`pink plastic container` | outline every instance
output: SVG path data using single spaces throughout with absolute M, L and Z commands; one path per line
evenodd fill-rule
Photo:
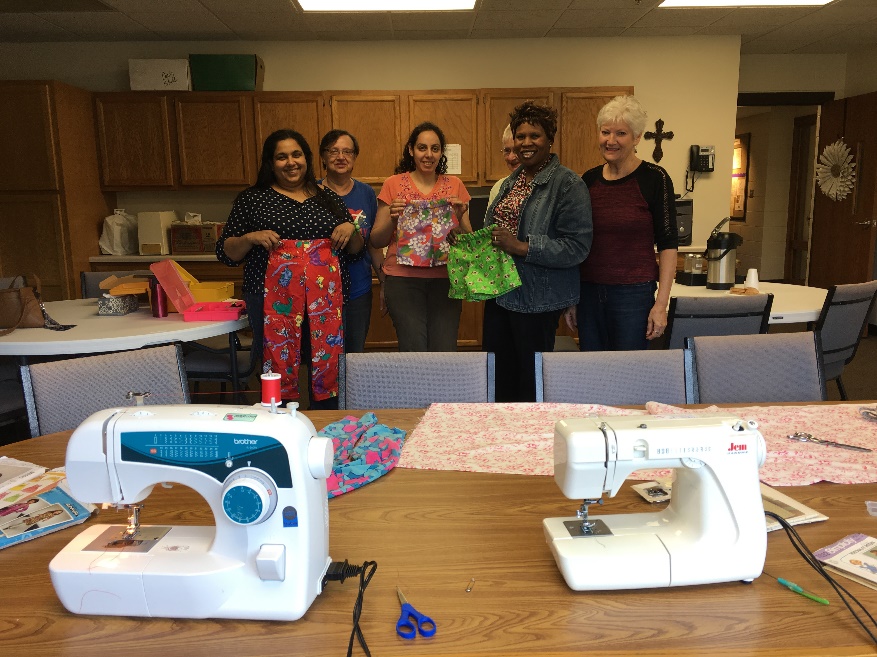
M 223 321 L 239 319 L 241 315 L 245 310 L 245 303 L 242 301 L 230 301 L 226 302 L 203 302 L 195 303 L 185 309 L 182 314 L 185 321 Z

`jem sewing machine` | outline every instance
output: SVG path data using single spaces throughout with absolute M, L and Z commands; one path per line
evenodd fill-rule
M 547 542 L 568 585 L 574 590 L 601 590 L 664 587 L 754 579 L 762 573 L 766 552 L 766 528 L 757 470 L 765 460 L 766 446 L 756 424 L 728 416 L 689 418 L 621 416 L 568 419 L 556 423 L 554 448 L 555 480 L 566 497 L 584 501 L 576 517 L 544 519 L 543 527 Z M 602 504 L 602 494 L 614 497 L 627 477 L 636 470 L 675 468 L 671 503 L 661 512 L 589 516 L 588 507 L 594 503 Z
M 293 409 L 290 413 L 261 408 L 199 405 L 155 406 L 110 409 L 93 414 L 73 433 L 67 448 L 66 473 L 73 496 L 90 503 L 108 503 L 133 510 L 126 525 L 93 525 L 81 533 L 50 562 L 51 581 L 64 606 L 73 613 L 166 617 L 296 620 L 304 614 L 320 591 L 328 565 L 328 513 L 326 481 L 332 466 L 332 441 L 317 436 L 313 424 Z M 139 525 L 139 505 L 157 484 L 185 484 L 205 498 L 215 518 L 215 527 Z

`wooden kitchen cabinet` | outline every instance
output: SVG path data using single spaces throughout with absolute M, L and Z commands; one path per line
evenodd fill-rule
M 401 93 L 387 92 L 341 92 L 328 95 L 331 117 L 331 129 L 345 129 L 357 138 L 360 146 L 360 154 L 356 160 L 355 177 L 363 182 L 378 185 L 393 174 L 408 133 L 403 134 L 403 101 Z
M 247 187 L 255 181 L 254 171 L 255 167 L 252 107 L 251 96 L 237 93 L 182 93 L 174 98 L 179 155 L 180 185 L 186 187 Z
M 175 186 L 177 165 L 176 132 L 172 111 L 172 98 L 166 94 L 143 92 L 125 93 L 103 93 L 95 95 L 96 122 L 101 164 L 101 184 L 107 189 L 145 188 L 170 189 Z
M 12 171 L 28 171 L 27 179 L 3 174 L 4 184 L 0 189 L 0 276 L 6 277 L 33 272 L 40 277 L 45 301 L 77 298 L 79 289 L 79 271 L 89 270 L 89 257 L 99 254 L 98 242 L 104 218 L 112 212 L 116 198 L 101 192 L 93 104 L 90 92 L 52 81 L 0 82 L 0 113 L 18 108 L 18 115 L 4 118 L 0 134 L 5 144 L 18 144 L 19 135 L 11 134 L 19 129 L 29 140 L 25 147 L 8 149 L 2 165 Z
M 447 144 L 459 144 L 461 148 L 460 159 L 461 168 L 458 176 L 464 183 L 476 185 L 480 183 L 480 143 L 478 125 L 478 95 L 476 90 L 462 90 L 464 91 L 422 94 L 412 93 L 408 95 L 408 129 L 403 131 L 403 141 L 407 139 L 414 127 L 427 120 L 438 126 L 444 134 Z
M 320 141 L 324 133 L 328 131 L 328 122 L 323 115 L 324 100 L 322 92 L 261 92 L 254 95 L 253 104 L 255 134 L 256 170 L 261 164 L 261 150 L 265 140 L 270 134 L 279 129 L 292 129 L 302 134 L 314 153 L 314 166 L 317 167 L 320 157 L 318 152 Z M 316 177 L 323 177 L 319 173 Z

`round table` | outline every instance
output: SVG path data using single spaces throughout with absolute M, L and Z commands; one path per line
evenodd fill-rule
M 43 356 L 121 351 L 141 348 L 146 346 L 198 340 L 230 333 L 244 328 L 249 324 L 246 316 L 236 320 L 185 322 L 181 313 L 170 313 L 164 318 L 154 318 L 148 306 L 124 316 L 101 316 L 97 314 L 97 299 L 81 299 L 75 300 L 48 302 L 44 304 L 49 316 L 60 324 L 75 325 L 71 330 L 57 331 L 41 328 L 20 328 L 5 336 L 0 337 L 0 355 L 17 356 Z
M 820 288 L 777 283 L 759 282 L 759 291 L 765 293 L 772 293 L 774 297 L 769 320 L 769 324 L 777 324 L 815 322 L 818 318 L 827 294 L 827 290 Z M 717 297 L 730 295 L 730 291 L 708 289 L 704 286 L 688 286 L 673 282 L 670 297 Z

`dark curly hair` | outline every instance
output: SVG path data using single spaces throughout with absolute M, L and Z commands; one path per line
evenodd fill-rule
M 441 147 L 442 153 L 441 157 L 436 168 L 436 174 L 445 174 L 447 171 L 447 159 L 444 153 L 446 142 L 444 134 L 439 127 L 430 122 L 423 122 L 416 126 L 411 133 L 406 144 L 403 148 L 402 156 L 394 172 L 395 174 L 399 174 L 414 171 L 416 167 L 413 157 L 409 151 L 409 148 L 413 150 L 421 133 L 428 131 L 432 131 L 438 136 Z
M 350 217 L 340 198 L 336 194 L 327 192 L 326 189 L 317 184 L 313 166 L 313 153 L 305 138 L 299 133 L 290 129 L 282 129 L 274 132 L 267 137 L 263 145 L 260 167 L 254 187 L 265 190 L 271 187 L 276 181 L 274 170 L 274 155 L 278 144 L 282 141 L 289 139 L 295 140 L 301 149 L 306 163 L 306 170 L 304 174 L 304 188 L 311 195 L 315 196 L 318 203 L 341 220 L 349 221 Z
M 532 125 L 541 127 L 547 137 L 549 142 L 553 142 L 557 131 L 557 111 L 553 108 L 549 106 L 539 105 L 531 101 L 526 101 L 513 109 L 509 116 L 512 133 L 514 134 L 519 126 L 524 123 L 528 123 Z

